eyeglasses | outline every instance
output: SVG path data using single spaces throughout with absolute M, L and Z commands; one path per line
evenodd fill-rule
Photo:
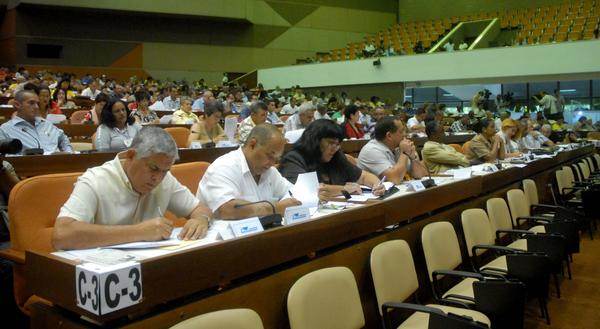
M 331 149 L 335 149 L 335 151 L 339 150 L 341 148 L 341 144 L 339 142 L 335 141 L 325 141 L 326 145 L 327 148 Z

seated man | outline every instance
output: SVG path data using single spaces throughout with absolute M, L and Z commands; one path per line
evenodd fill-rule
M 252 129 L 243 146 L 216 159 L 208 168 L 199 185 L 197 196 L 200 201 L 207 204 L 217 217 L 223 219 L 233 219 L 269 215 L 273 213 L 272 205 L 277 213 L 283 214 L 287 207 L 299 205 L 300 202 L 292 198 L 280 200 L 287 195 L 292 185 L 273 166 L 279 159 L 284 151 L 285 141 L 277 127 L 266 124 L 261 124 Z M 265 200 L 267 202 L 240 207 L 239 205 Z
M 358 161 L 358 167 L 374 174 L 381 178 L 385 176 L 388 181 L 398 184 L 403 180 L 406 174 L 410 175 L 413 178 L 420 178 L 427 175 L 427 171 L 423 164 L 419 160 L 414 144 L 409 140 L 405 138 L 405 127 L 401 120 L 394 119 L 393 117 L 384 117 L 375 126 L 373 139 L 362 148 L 359 154 Z
M 268 109 L 266 104 L 262 102 L 255 102 L 250 105 L 250 115 L 241 122 L 239 129 L 239 139 L 241 143 L 244 143 L 252 130 L 257 125 L 265 123 L 267 119 Z
M 416 112 L 415 116 L 409 119 L 407 123 L 407 127 L 410 133 L 425 133 L 425 125 L 424 120 L 427 114 L 425 109 L 423 108 L 419 108 Z
M 196 199 L 189 189 L 179 183 L 168 170 L 178 157 L 177 147 L 172 137 L 162 129 L 157 127 L 144 127 L 136 135 L 132 142 L 131 148 L 118 154 L 115 159 L 107 162 L 101 166 L 88 169 L 78 180 L 71 195 L 60 211 L 54 227 L 52 239 L 55 249 L 82 249 L 138 241 L 151 241 L 169 238 L 173 227 L 171 222 L 164 217 L 164 211 L 169 210 L 177 216 L 189 218 L 178 238 L 186 240 L 200 238 L 206 233 L 211 216 L 211 211 Z
M 22 153 L 27 154 L 27 149 L 42 149 L 43 153 L 72 152 L 72 148 L 68 138 L 62 130 L 58 128 L 53 124 L 40 117 L 35 116 L 38 111 L 39 105 L 39 99 L 35 91 L 23 90 L 16 93 L 13 104 L 16 110 L 16 115 L 9 121 L 0 126 L 0 139 L 14 138 L 20 140 L 23 145 Z
M 485 118 L 480 121 L 479 134 L 473 137 L 468 148 L 467 158 L 471 164 L 478 164 L 486 162 L 494 163 L 497 159 L 504 159 L 505 155 L 505 150 L 501 136 L 496 135 L 496 131 L 494 121 Z
M 421 152 L 424 161 L 431 173 L 437 174 L 437 173 L 460 167 L 468 167 L 470 164 L 465 155 L 455 150 L 453 147 L 443 144 L 445 134 L 441 125 L 437 122 L 433 120 L 428 122 L 426 125 L 426 132 L 428 136 L 428 140 L 425 144 Z
M 552 130 L 550 124 L 544 124 L 540 129 L 540 137 L 539 135 L 540 140 L 544 146 L 551 146 L 549 147 L 555 146 L 554 141 L 550 140 L 550 136 L 552 135 Z
M 469 120 L 469 116 L 467 114 L 463 114 L 459 120 L 455 120 L 452 124 L 450 128 L 450 129 L 453 133 L 466 132 L 468 129 Z
M 314 120 L 314 113 L 315 109 L 313 103 L 307 102 L 299 106 L 297 113 L 289 117 L 285 122 L 283 131 L 284 133 L 295 130 L 304 129 Z

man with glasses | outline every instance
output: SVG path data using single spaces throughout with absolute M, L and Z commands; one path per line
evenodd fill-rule
M 208 168 L 199 185 L 197 196 L 202 203 L 206 203 L 219 219 L 235 219 L 269 215 L 273 213 L 273 206 L 278 214 L 283 214 L 287 207 L 300 205 L 299 201 L 293 198 L 281 199 L 288 194 L 292 184 L 282 176 L 273 165 L 278 162 L 284 150 L 285 139 L 277 127 L 267 124 L 260 124 L 252 129 L 243 146 L 216 159 Z M 246 205 L 247 203 L 265 201 L 261 203 Z
M 398 184 L 408 175 L 413 178 L 420 178 L 427 175 L 427 170 L 420 161 L 413 142 L 405 138 L 405 127 L 402 121 L 391 117 L 385 117 L 376 124 L 374 130 L 374 138 L 362 148 L 358 158 L 358 167 L 374 174 L 381 178 L 385 176 L 388 181 Z

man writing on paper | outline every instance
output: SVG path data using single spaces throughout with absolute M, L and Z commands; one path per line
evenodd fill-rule
M 273 207 L 278 214 L 283 214 L 287 207 L 301 205 L 298 200 L 291 198 L 280 200 L 287 195 L 292 184 L 281 175 L 273 166 L 280 158 L 284 150 L 285 140 L 278 128 L 268 124 L 260 124 L 252 129 L 243 146 L 220 157 L 209 166 L 199 185 L 197 196 L 199 200 L 207 205 L 220 219 L 234 219 L 268 215 L 273 214 Z M 245 204 L 259 201 L 265 202 L 249 205 Z
M 178 238 L 185 240 L 198 239 L 205 235 L 211 216 L 211 211 L 196 199 L 192 193 L 172 176 L 169 170 L 178 157 L 177 146 L 171 136 L 161 128 L 153 127 L 144 127 L 136 135 L 132 142 L 131 148 L 118 154 L 115 159 L 101 166 L 88 169 L 78 180 L 70 197 L 61 209 L 55 224 L 52 239 L 55 249 L 81 249 L 139 241 L 153 241 L 169 238 L 173 227 L 171 222 L 162 216 L 167 209 L 176 215 L 188 219 Z

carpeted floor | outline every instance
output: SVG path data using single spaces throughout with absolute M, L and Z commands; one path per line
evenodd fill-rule
M 557 298 L 553 283 L 551 285 L 551 295 L 549 301 L 549 311 L 552 323 L 548 326 L 541 317 L 537 301 L 533 300 L 529 301 L 526 312 L 525 329 L 596 329 L 600 328 L 600 235 L 596 231 L 595 240 L 590 240 L 588 236 L 583 236 L 581 242 L 581 252 L 574 255 L 574 260 L 571 264 L 572 272 L 572 280 L 562 277 L 561 286 L 561 299 Z

